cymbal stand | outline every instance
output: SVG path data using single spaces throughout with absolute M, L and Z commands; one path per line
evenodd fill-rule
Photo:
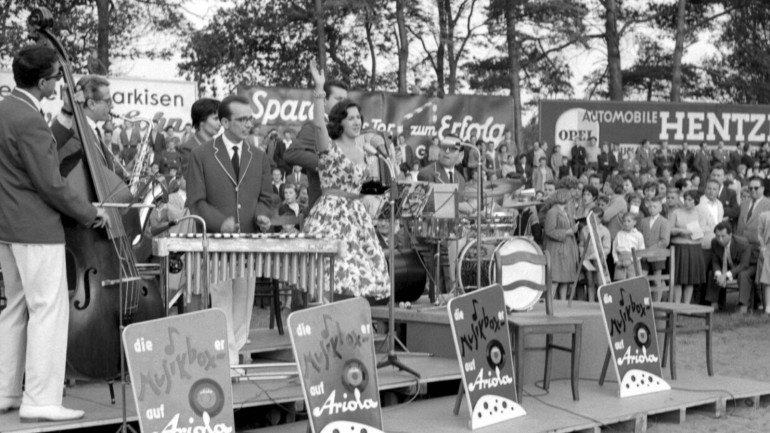
M 390 214 L 389 247 L 390 285 L 391 291 L 389 301 L 388 333 L 387 337 L 388 345 L 388 350 L 387 357 L 376 365 L 378 369 L 389 366 L 393 366 L 400 370 L 405 371 L 419 378 L 422 377 L 415 370 L 405 365 L 399 360 L 395 347 L 395 343 L 396 339 L 395 334 L 395 268 L 395 203 L 398 197 L 398 191 L 395 172 L 393 165 L 389 158 L 377 153 L 377 156 L 384 161 L 390 173 L 391 178 L 390 195 Z

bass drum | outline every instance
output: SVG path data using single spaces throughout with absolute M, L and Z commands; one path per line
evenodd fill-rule
M 545 284 L 545 268 L 526 262 L 516 263 L 506 267 L 500 279 L 497 274 L 498 270 L 495 258 L 497 252 L 503 255 L 519 252 L 526 252 L 539 255 L 544 254 L 537 244 L 529 238 L 523 237 L 483 238 L 479 249 L 477 239 L 472 239 L 460 251 L 457 268 L 457 280 L 461 289 L 468 291 L 476 289 L 477 252 L 481 250 L 481 286 L 485 287 L 499 281 L 504 286 L 518 280 L 531 282 L 537 284 Z M 505 291 L 504 295 L 507 308 L 513 311 L 526 311 L 532 309 L 543 293 L 539 290 L 531 288 L 524 284 L 514 289 Z
M 395 262 L 395 302 L 416 302 L 424 293 L 427 274 L 420 261 L 420 256 L 416 251 L 409 249 L 397 249 L 394 254 Z M 389 260 L 388 250 L 385 250 L 386 259 Z

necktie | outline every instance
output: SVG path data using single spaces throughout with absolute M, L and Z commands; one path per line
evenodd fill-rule
M 300 182 L 300 174 L 298 173 L 296 174 L 295 175 L 295 179 L 297 184 L 301 183 Z
M 449 178 L 449 183 L 454 183 L 453 174 L 452 170 L 447 173 Z
M 238 146 L 233 146 L 233 155 L 231 160 L 235 175 L 236 179 L 239 179 L 240 163 L 240 161 L 238 151 Z
M 747 222 L 751 218 L 756 201 L 754 200 L 752 200 L 752 202 L 748 211 L 747 216 Z
M 724 247 L 724 250 L 722 260 L 722 273 L 724 276 L 728 270 L 729 247 L 730 246 L 728 243 L 728 245 Z

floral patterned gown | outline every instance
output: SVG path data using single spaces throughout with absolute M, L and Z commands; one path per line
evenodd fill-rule
M 343 239 L 346 249 L 335 259 L 334 272 L 335 294 L 347 296 L 362 296 L 381 301 L 390 296 L 390 286 L 387 263 L 382 249 L 376 236 L 374 226 L 371 218 L 360 200 L 333 195 L 324 194 L 312 208 L 305 222 L 304 229 L 305 233 L 321 235 L 326 238 Z M 355 194 L 359 193 L 365 174 L 366 166 L 356 164 L 343 153 L 336 143 L 332 142 L 329 151 L 320 153 L 318 168 L 322 190 L 336 189 Z

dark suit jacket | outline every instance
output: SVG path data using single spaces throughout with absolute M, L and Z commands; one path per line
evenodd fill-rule
M 166 140 L 163 132 L 159 130 L 156 134 L 153 140 L 151 132 L 150 139 L 150 144 L 153 150 L 156 154 L 160 154 L 165 150 L 166 146 Z
M 657 150 L 654 159 L 654 163 L 657 169 L 659 175 L 661 175 L 664 168 L 668 168 L 673 174 L 673 166 L 675 159 L 674 154 L 669 147 L 664 154 L 662 148 Z
M 618 163 L 616 158 L 615 158 L 614 154 L 601 152 L 597 157 L 598 164 L 600 172 L 606 175 L 611 174 L 613 170 L 617 167 Z
M 418 175 L 418 181 L 422 181 L 434 183 L 450 183 L 448 176 L 443 168 L 444 167 L 437 167 L 438 163 L 433 163 L 421 169 Z M 462 174 L 454 167 L 454 183 L 458 185 L 460 194 L 465 190 L 465 180 Z
M 724 210 L 724 216 L 730 218 L 733 222 L 737 221 L 740 214 L 740 206 L 737 200 L 737 195 L 735 191 L 730 189 L 727 185 L 724 185 L 718 199 L 722 202 Z
M 707 152 L 705 152 L 698 150 L 693 157 L 693 168 L 698 171 L 702 178 L 702 180 L 705 180 L 705 177 L 709 175 L 710 171 L 710 158 Z
M 644 172 L 654 167 L 654 154 L 652 148 L 646 150 L 642 147 L 637 148 L 636 157 L 638 163 L 639 163 L 641 171 Z
M 283 160 L 290 166 L 297 165 L 301 166 L 308 178 L 308 195 L 309 197 L 307 209 L 309 211 L 320 197 L 322 192 L 318 170 L 319 155 L 316 150 L 316 142 L 314 125 L 310 121 L 306 121 L 302 126 L 291 146 L 283 155 Z
M 680 150 L 676 153 L 675 160 L 676 169 L 678 170 L 679 165 L 683 162 L 687 162 L 688 168 L 692 168 L 692 162 L 694 154 L 693 151 L 688 149 L 686 152 L 684 150 Z
M 34 107 L 33 101 L 16 89 L 0 103 L 0 241 L 15 243 L 64 243 L 64 233 L 61 221 L 62 213 L 85 225 L 92 223 L 96 216 L 96 210 L 87 199 L 85 191 L 75 191 L 60 174 L 58 156 L 56 150 L 57 144 L 44 118 Z
M 738 273 L 748 268 L 750 264 L 751 249 L 746 239 L 739 236 L 733 236 L 730 243 L 729 256 L 732 260 L 733 266 L 728 268 L 736 279 Z M 724 252 L 724 248 L 715 237 L 711 242 L 712 260 L 712 267 L 713 271 L 722 270 L 722 260 Z
M 285 141 L 281 139 L 277 139 L 275 145 L 273 159 L 277 167 L 281 170 L 283 174 L 287 174 L 291 173 L 293 164 L 288 164 L 284 158 L 284 156 L 287 150 Z M 292 142 L 292 146 L 296 143 Z
M 586 157 L 587 157 L 585 148 L 579 144 L 575 144 L 572 148 L 571 153 L 572 159 L 571 157 L 571 162 L 573 166 L 577 165 L 582 166 L 586 165 Z M 537 162 L 532 162 L 533 166 Z
M 192 212 L 205 218 L 208 232 L 219 232 L 222 224 L 227 217 L 234 217 L 242 233 L 251 233 L 259 231 L 255 221 L 257 216 L 265 216 L 272 217 L 274 195 L 272 191 L 270 165 L 264 152 L 244 142 L 240 166 L 240 178 L 237 180 L 221 135 L 215 139 L 194 149 L 191 154 L 187 179 L 187 206 Z

